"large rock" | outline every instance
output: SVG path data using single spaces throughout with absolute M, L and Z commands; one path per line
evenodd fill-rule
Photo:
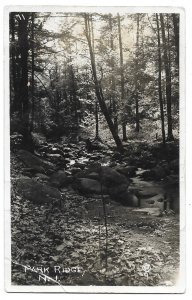
M 46 154 L 47 159 L 48 159 L 52 162 L 57 165 L 62 165 L 60 164 L 65 165 L 66 163 L 65 158 L 60 154 L 54 153 L 56 154 L 48 154 L 50 153 Z
M 101 167 L 100 176 L 101 179 L 104 186 L 105 185 L 107 187 L 112 187 L 110 186 L 125 184 L 128 188 L 129 183 L 126 177 L 115 170 L 109 167 Z
M 71 176 L 67 176 L 64 171 L 59 170 L 59 171 L 51 175 L 50 179 L 49 181 L 51 185 L 56 187 L 59 188 L 68 186 L 72 181 L 72 177 Z
M 120 194 L 121 194 L 127 191 L 127 184 L 122 184 L 118 185 L 113 185 L 109 187 L 108 188 L 109 195 L 111 195 L 114 199 L 114 197 L 118 197 L 119 195 Z
M 134 207 L 138 207 L 139 205 L 139 200 L 135 194 L 131 192 L 127 189 L 125 190 L 119 190 L 119 192 L 118 193 L 114 193 L 114 191 L 110 190 L 110 197 L 115 201 L 122 204 L 122 205 L 127 206 Z
M 80 172 L 76 178 L 76 187 L 80 192 L 90 194 L 92 193 L 97 194 L 101 194 L 101 185 L 102 183 L 103 193 L 110 195 L 111 199 L 122 204 L 126 206 L 132 206 L 139 207 L 139 201 L 135 194 L 129 191 L 128 190 L 129 183 L 126 177 L 115 170 L 109 167 L 102 167 L 99 165 L 97 165 L 85 171 Z
M 77 162 L 73 165 L 75 168 L 79 168 L 83 170 L 86 166 L 86 163 L 82 162 Z
M 154 196 L 157 195 L 157 191 L 154 190 L 156 189 L 152 189 L 148 188 L 150 189 L 146 189 L 138 191 L 138 195 L 142 198 L 149 198 Z
M 58 189 L 48 186 L 50 185 L 43 184 L 34 180 L 29 178 L 24 177 L 17 180 L 17 186 L 18 190 L 24 197 L 25 198 L 37 204 L 42 204 L 47 203 L 60 201 L 61 199 L 61 194 Z
M 132 206 L 139 207 L 139 201 L 135 194 L 129 191 L 128 190 L 129 183 L 126 177 L 115 170 L 109 167 L 102 167 L 99 165 L 95 165 L 87 170 L 79 172 L 76 177 L 75 188 L 79 191 L 85 194 L 102 194 L 101 187 L 102 184 L 102 189 L 104 194 L 108 194 L 112 200 L 120 203 L 126 206 Z
M 150 169 L 152 170 L 146 170 L 142 175 L 142 176 L 144 179 L 159 180 L 164 178 L 165 176 L 166 178 L 167 173 L 167 169 L 165 167 L 159 166 L 155 166 L 157 167 Z
M 101 190 L 101 185 L 99 181 L 93 179 L 87 178 L 78 178 L 76 182 L 76 189 L 82 193 L 89 194 L 101 194 L 103 192 L 105 194 L 107 193 L 107 189 L 106 187 L 102 185 L 102 189 Z
M 132 177 L 136 175 L 136 172 L 138 168 L 135 166 L 118 166 L 114 169 L 116 169 L 116 171 L 120 173 L 121 174 L 122 174 L 127 177 Z
M 152 197 L 145 200 L 146 201 L 154 201 L 154 203 L 157 202 L 155 203 L 159 202 L 163 202 L 165 198 L 165 195 L 163 194 L 160 194 L 156 195 Z
M 92 173 L 88 173 L 87 178 L 98 180 L 100 179 L 100 177 L 98 173 L 96 172 L 90 172 Z
M 48 150 L 49 154 L 58 154 L 62 156 L 64 156 L 64 154 L 62 150 L 57 146 L 59 145 L 55 146 L 54 146 L 50 148 L 49 147 L 49 152 Z
M 17 154 L 20 160 L 24 161 L 23 162 L 27 167 L 32 169 L 38 173 L 42 173 L 49 174 L 54 173 L 52 172 L 56 171 L 56 166 L 52 163 L 44 160 L 40 158 L 25 150 L 19 150 Z
M 71 151 L 71 148 L 69 147 L 63 147 L 63 152 L 68 153 L 72 152 Z

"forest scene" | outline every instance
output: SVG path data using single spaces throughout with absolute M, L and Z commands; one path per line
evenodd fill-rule
M 10 12 L 9 19 L 10 54 L 9 58 L 10 82 L 10 128 L 11 178 L 11 269 L 13 285 L 147 286 L 175 286 L 179 271 L 179 116 L 179 14 L 169 13 L 121 13 L 117 13 L 27 12 Z

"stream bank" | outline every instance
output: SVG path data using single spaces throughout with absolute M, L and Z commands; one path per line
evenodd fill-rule
M 60 279 L 62 284 L 69 285 L 88 285 L 173 285 L 176 279 L 179 263 L 179 215 L 169 208 L 166 212 L 161 208 L 168 196 L 164 178 L 158 182 L 144 179 L 143 175 L 147 171 L 138 167 L 129 169 L 128 180 L 129 190 L 140 199 L 140 207 L 133 207 L 125 206 L 111 198 L 107 194 L 103 196 L 105 200 L 108 231 L 107 270 L 106 266 L 106 256 L 105 247 L 106 241 L 104 216 L 103 212 L 102 195 L 91 193 L 85 194 L 77 192 L 69 182 L 65 186 L 57 188 L 52 186 L 48 196 L 54 198 L 57 189 L 61 194 L 61 198 L 57 206 L 48 201 L 37 204 L 29 200 L 17 188 L 17 179 L 27 178 L 45 186 L 57 171 L 63 169 L 68 163 L 63 180 L 76 177 L 79 172 L 85 172 L 90 159 L 91 165 L 98 166 L 99 163 L 112 168 L 126 167 L 125 163 L 120 159 L 112 157 L 115 153 L 111 150 L 105 150 L 89 153 L 83 148 L 69 146 L 62 146 L 68 154 L 69 161 L 63 165 L 58 155 L 48 160 L 44 158 L 43 170 L 40 164 L 33 163 L 30 169 L 29 164 L 29 159 L 24 162 L 18 152 L 13 153 L 12 158 L 12 256 L 18 264 L 13 264 L 13 281 L 17 284 L 32 284 L 39 285 L 38 276 L 31 271 L 23 274 L 23 265 L 35 266 L 48 265 L 51 269 L 55 265 L 63 265 L 71 267 L 80 266 L 83 270 L 83 274 L 63 274 Z M 150 265 L 151 270 L 147 279 L 144 275 L 143 266 L 146 262 Z M 35 156 L 42 159 L 37 150 Z M 43 284 L 59 284 L 51 281 Z M 51 149 L 58 150 L 54 144 Z M 68 149 L 73 149 L 71 153 Z M 53 279 L 54 274 L 50 274 Z

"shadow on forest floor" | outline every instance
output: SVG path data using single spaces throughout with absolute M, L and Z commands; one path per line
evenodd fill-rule
M 56 284 L 63 285 L 141 285 L 174 285 L 176 280 L 179 262 L 179 216 L 173 213 L 167 214 L 163 212 L 158 216 L 149 213 L 142 209 L 151 205 L 145 205 L 145 201 L 141 202 L 141 209 L 127 207 L 111 200 L 108 196 L 104 196 L 106 205 L 108 234 L 107 241 L 107 253 L 106 249 L 106 232 L 101 195 L 81 195 L 71 187 L 60 189 L 64 200 L 62 208 L 56 205 L 44 204 L 38 206 L 23 197 L 17 190 L 16 180 L 23 175 L 24 166 L 13 153 L 12 160 L 12 201 L 11 205 L 12 229 L 12 284 L 27 285 L 52 285 Z M 140 178 L 141 172 L 132 177 L 131 188 L 139 187 L 154 190 L 161 194 L 164 187 L 164 181 L 160 179 L 159 183 Z M 145 268 L 146 263 L 149 271 L 146 276 Z M 92 158 L 99 154 L 91 153 Z M 43 268 L 48 268 L 47 273 L 43 271 Z M 84 155 L 80 153 L 80 158 Z M 160 200 L 159 205 L 163 205 Z M 67 171 L 70 172 L 70 166 Z

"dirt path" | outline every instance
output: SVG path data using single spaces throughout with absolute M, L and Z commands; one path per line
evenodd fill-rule
M 103 285 L 109 284 L 116 285 L 150 285 L 173 284 L 178 267 L 179 227 L 179 223 L 177 217 L 173 216 L 157 218 L 158 217 L 142 216 L 133 214 L 131 209 L 118 206 L 113 203 L 107 204 L 108 226 L 107 272 L 106 273 L 105 230 L 102 213 L 99 207 L 101 200 L 93 198 L 85 198 L 72 192 L 65 192 L 65 204 L 62 212 L 57 208 L 51 208 L 46 206 L 36 207 L 29 202 L 21 198 L 13 200 L 12 211 L 12 237 L 13 245 L 12 249 L 13 259 L 23 265 L 34 267 L 47 266 L 53 270 L 54 266 L 75 267 L 81 267 L 84 273 L 76 274 L 61 274 L 60 279 L 63 285 L 71 284 L 90 285 L 88 284 Z M 19 284 L 46 284 L 38 281 L 38 276 L 32 272 L 23 273 L 23 268 L 13 264 L 13 281 Z M 150 267 L 150 271 L 147 278 L 144 273 L 143 266 L 147 263 Z M 50 271 L 51 278 L 55 278 L 55 273 Z M 19 223 L 17 216 L 19 206 L 20 208 Z M 47 282 L 47 284 L 56 284 L 53 282 Z

